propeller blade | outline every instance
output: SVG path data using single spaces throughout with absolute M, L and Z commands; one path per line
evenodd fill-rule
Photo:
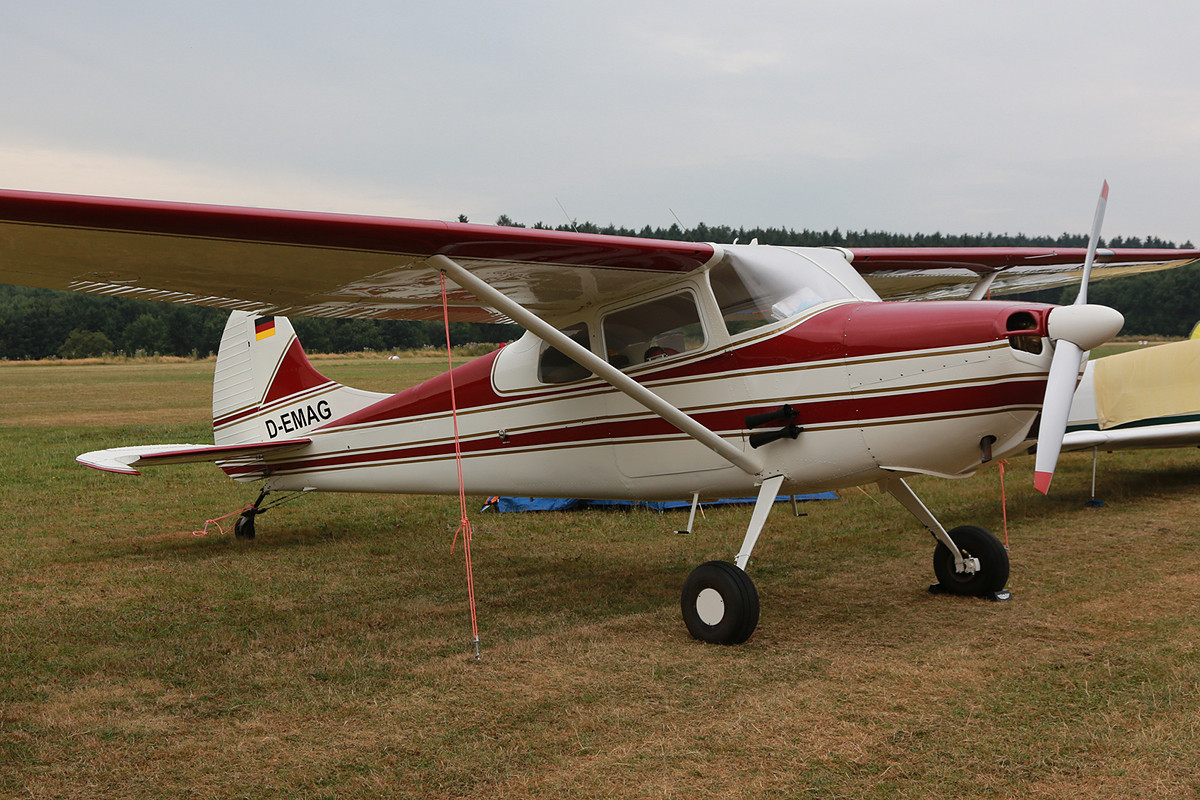
M 1035 469 L 1035 488 L 1043 494 L 1048 494 L 1065 433 L 1083 351 L 1075 344 L 1064 339 L 1057 342 L 1051 364 L 1037 438 Z
M 1076 306 L 1086 304 L 1090 276 L 1098 245 L 1099 237 L 1108 198 L 1109 186 L 1105 179 L 1098 201 L 1084 265 L 1080 289 L 1075 302 Z

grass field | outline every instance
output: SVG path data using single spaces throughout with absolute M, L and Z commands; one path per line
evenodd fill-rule
M 1091 456 L 1065 455 L 1049 500 L 1033 492 L 1031 459 L 1012 459 L 1006 474 L 1013 599 L 1009 604 L 929 595 L 933 542 L 895 502 L 871 489 L 804 506 L 805 518 L 776 509 L 750 564 L 764 604 L 757 634 L 740 648 L 704 646 L 689 638 L 678 615 L 679 587 L 695 564 L 735 553 L 748 517 L 746 509 L 711 510 L 691 537 L 672 534 L 685 518 L 648 512 L 473 516 L 483 661 L 473 660 L 461 551 L 449 552 L 459 513 L 455 498 L 312 495 L 259 517 L 257 540 L 193 534 L 207 519 L 242 508 L 256 492 L 207 466 L 161 468 L 134 479 L 85 469 L 72 462 L 78 452 L 122 443 L 209 442 L 211 361 L 157 364 L 0 364 L 0 510 L 0 798 L 60 798 L 1052 797 L 1194 797 L 1200 794 L 1200 538 L 1198 534 L 1200 459 L 1194 449 L 1101 456 L 1099 508 L 1088 508 Z M 914 480 L 914 487 L 945 523 L 1003 529 L 997 471 L 963 481 Z M 432 356 L 402 360 L 328 359 L 317 365 L 333 378 L 374 390 L 397 389 L 442 368 Z

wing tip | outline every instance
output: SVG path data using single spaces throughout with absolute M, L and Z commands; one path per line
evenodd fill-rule
M 76 462 L 84 466 L 106 472 L 125 475 L 136 476 L 140 476 L 142 472 L 116 460 L 110 460 L 97 458 L 93 459 L 84 457 L 92 454 L 84 454 L 76 458 Z

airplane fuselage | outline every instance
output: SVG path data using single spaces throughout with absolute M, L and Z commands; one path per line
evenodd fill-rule
M 529 335 L 508 346 L 343 417 L 317 393 L 277 417 L 264 418 L 265 438 L 281 435 L 288 419 L 333 416 L 333 421 L 307 433 L 312 445 L 271 462 L 269 476 L 272 489 L 430 493 L 457 493 L 452 381 L 465 484 L 471 493 L 646 499 L 748 494 L 764 474 L 784 474 L 787 491 L 805 491 L 861 485 L 897 473 L 924 473 L 955 477 L 970 475 L 985 457 L 986 438 L 995 457 L 1021 446 L 1041 406 L 1051 352 L 1043 337 L 1048 305 L 981 301 L 943 302 L 935 305 L 842 301 L 816 305 L 795 317 L 730 338 L 726 344 L 636 365 L 627 374 L 738 448 L 761 457 L 764 472 L 754 475 L 740 469 L 595 376 L 547 386 L 538 376 L 539 339 Z M 751 449 L 746 416 L 791 405 L 803 432 Z M 259 468 L 225 465 L 231 476 L 260 477 Z

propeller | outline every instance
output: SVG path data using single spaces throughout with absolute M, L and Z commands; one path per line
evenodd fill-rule
M 1087 351 L 1110 339 L 1119 332 L 1124 322 L 1123 315 L 1110 307 L 1087 304 L 1087 291 L 1110 187 L 1105 180 L 1098 201 L 1084 266 L 1079 293 L 1073 305 L 1055 308 L 1050 312 L 1047 322 L 1049 336 L 1055 343 L 1037 438 L 1035 469 L 1035 488 L 1044 494 L 1048 493 L 1060 452 L 1081 364 Z

